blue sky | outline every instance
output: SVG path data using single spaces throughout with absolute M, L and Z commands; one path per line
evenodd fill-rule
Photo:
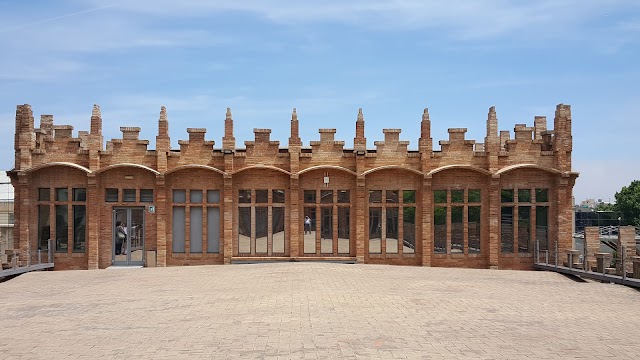
M 515 123 L 533 124 L 534 115 L 545 115 L 551 128 L 556 103 L 572 104 L 574 146 L 573 168 L 581 173 L 574 191 L 576 202 L 589 197 L 613 201 L 615 192 L 640 176 L 637 149 L 640 129 L 640 0 L 459 0 L 253 1 L 153 0 L 118 1 L 64 0 L 53 2 L 0 0 L 0 124 L 7 134 L 0 144 L 0 169 L 12 169 L 15 105 L 31 103 L 38 127 L 40 114 L 53 114 L 55 124 L 72 124 L 76 130 L 88 130 L 93 103 L 101 105 L 105 139 L 121 137 L 119 126 L 142 126 L 141 138 L 150 140 L 153 149 L 160 106 L 167 106 L 173 146 L 187 137 L 186 127 L 207 127 L 207 138 L 221 144 L 226 106 L 232 108 L 237 145 L 253 138 L 252 128 L 272 128 L 272 138 L 287 147 L 291 109 L 297 107 L 304 145 L 319 138 L 317 128 L 337 128 L 336 138 L 352 147 L 358 108 L 363 108 L 368 145 L 383 139 L 382 128 L 402 128 L 401 139 L 410 141 L 410 149 L 416 149 L 423 107 L 430 110 L 434 143 L 448 138 L 447 127 L 467 127 L 467 138 L 483 142 L 488 107 L 496 105 L 500 130 L 513 130 Z

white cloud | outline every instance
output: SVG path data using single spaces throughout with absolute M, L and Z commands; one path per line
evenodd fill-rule
M 578 23 L 582 22 L 589 26 L 588 21 L 603 16 L 609 11 L 618 11 L 625 8 L 637 8 L 640 4 L 630 0 L 544 0 L 524 3 L 520 1 L 506 0 L 459 0 L 455 1 L 441 0 L 424 1 L 420 0 L 406 0 L 304 1 L 282 0 L 266 1 L 250 0 L 218 1 L 186 0 L 178 2 L 170 0 L 139 0 L 137 1 L 121 1 L 110 3 L 116 8 L 123 11 L 168 17 L 203 17 L 222 12 L 239 12 L 252 13 L 276 23 L 287 24 L 304 24 L 316 22 L 336 22 L 369 28 L 388 29 L 433 29 L 446 32 L 458 38 L 467 39 L 489 38 L 501 35 L 512 35 L 514 31 L 522 31 L 537 34 L 575 27 Z M 94 4 L 102 4 L 98 0 Z

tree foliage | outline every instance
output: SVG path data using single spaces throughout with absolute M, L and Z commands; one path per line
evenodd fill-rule
M 623 187 L 620 191 L 615 193 L 616 203 L 616 207 L 622 218 L 622 222 L 628 225 L 640 226 L 640 180 L 633 180 L 629 186 Z

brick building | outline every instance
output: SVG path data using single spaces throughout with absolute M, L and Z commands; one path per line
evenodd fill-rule
M 440 141 L 441 151 L 433 151 L 428 110 L 422 115 L 418 151 L 408 151 L 408 141 L 399 140 L 400 129 L 384 129 L 384 140 L 367 144 L 362 111 L 358 112 L 353 149 L 344 149 L 345 141 L 334 140 L 336 129 L 319 129 L 320 138 L 304 147 L 299 137 L 299 122 L 294 108 L 291 121 L 291 132 L 286 149 L 270 138 L 269 129 L 254 129 L 255 139 L 237 148 L 231 112 L 227 110 L 221 147 L 205 137 L 206 129 L 188 128 L 188 140 L 179 140 L 179 149 L 170 149 L 169 123 L 164 106 L 160 112 L 155 150 L 148 150 L 149 141 L 138 139 L 140 127 L 121 127 L 122 138 L 109 140 L 104 148 L 100 108 L 94 105 L 89 131 L 80 131 L 76 138 L 70 125 L 54 125 L 52 115 L 41 115 L 40 128 L 36 128 L 30 105 L 19 105 L 16 112 L 15 167 L 8 173 L 15 188 L 15 244 L 19 244 L 23 258 L 54 239 L 56 269 L 94 269 L 117 265 L 171 266 L 269 260 L 326 260 L 433 266 L 518 269 L 532 269 L 534 242 L 539 239 L 541 247 L 561 253 L 572 245 L 572 190 L 577 174 L 571 170 L 571 106 L 559 104 L 556 108 L 553 131 L 546 129 L 546 117 L 535 117 L 533 127 L 516 124 L 512 140 L 509 131 L 499 131 L 495 108 L 489 108 L 484 144 L 465 139 L 466 128 L 449 128 L 449 140 Z

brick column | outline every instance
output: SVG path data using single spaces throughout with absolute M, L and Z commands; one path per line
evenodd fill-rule
M 500 242 L 500 218 L 501 214 L 500 209 L 500 180 L 499 176 L 493 176 L 490 180 L 489 207 L 489 215 L 488 219 L 489 229 L 489 257 L 488 255 L 489 263 L 489 268 L 494 269 L 498 269 L 499 264 Z
M 631 226 L 620 226 L 619 229 L 619 233 L 617 245 L 618 245 L 618 256 L 619 260 L 616 265 L 616 269 L 618 274 L 622 275 L 622 265 L 621 261 L 623 257 L 625 261 L 625 269 L 624 269 L 627 274 L 633 272 L 633 268 L 632 257 L 636 256 L 635 229 L 635 227 Z M 625 246 L 624 252 L 622 252 L 621 246 Z
M 15 197 L 14 202 L 14 208 L 16 208 L 15 204 L 17 204 L 20 209 L 18 226 L 19 226 L 17 233 L 19 238 L 17 244 L 14 238 L 14 247 L 19 248 L 20 252 L 19 260 L 24 261 L 30 260 L 29 255 L 30 229 L 29 215 L 33 213 L 31 207 L 31 201 L 29 197 L 28 175 L 24 173 L 18 173 L 19 181 L 19 185 L 15 194 L 19 194 L 19 197 Z M 16 232 L 14 229 L 14 235 L 15 237 Z M 37 216 L 37 210 L 34 215 Z
M 632 264 L 633 268 L 633 277 L 637 279 L 640 279 L 640 256 L 633 256 L 631 259 Z
M 100 216 L 100 204 L 99 191 L 97 185 L 97 180 L 95 174 L 89 174 L 87 180 L 87 192 L 86 196 L 87 212 L 87 246 L 88 270 L 99 269 L 99 238 Z
M 557 232 L 558 256 L 573 247 L 573 227 L 572 223 L 573 215 L 571 189 L 568 185 L 569 178 L 565 177 L 560 177 L 557 186 L 557 196 L 556 200 L 557 212 Z
M 365 236 L 368 216 L 365 212 L 366 210 L 367 194 L 365 184 L 365 178 L 359 176 L 356 181 L 356 214 L 355 218 L 356 222 L 356 257 L 358 263 L 365 263 L 365 252 L 368 247 L 364 245 L 367 240 Z
M 233 187 L 231 175 L 224 175 L 223 206 L 223 222 L 224 230 L 223 235 L 224 237 L 223 246 L 224 264 L 230 264 L 233 253 L 233 215 L 234 211 L 233 206 Z
M 422 257 L 421 262 L 423 266 L 432 266 L 433 242 L 433 232 L 432 223 L 433 219 L 432 204 L 432 189 L 431 176 L 423 178 L 421 209 L 422 217 L 421 240 L 421 245 Z
M 298 257 L 301 239 L 300 228 L 300 218 L 299 195 L 299 178 L 297 174 L 291 175 L 290 182 L 289 201 L 288 205 L 289 219 L 289 257 Z
M 587 267 L 588 268 L 584 270 L 592 271 L 595 266 L 596 268 L 597 264 L 595 253 L 600 253 L 600 240 L 599 227 L 595 226 L 590 226 L 584 228 L 584 246 L 586 250 Z
M 168 222 L 168 218 L 172 213 L 171 209 L 167 207 L 166 190 L 166 184 L 164 175 L 157 175 L 156 178 L 155 197 L 156 215 L 156 227 L 157 241 L 156 248 L 157 246 L 156 266 L 161 267 L 167 267 L 167 230 L 166 223 Z

